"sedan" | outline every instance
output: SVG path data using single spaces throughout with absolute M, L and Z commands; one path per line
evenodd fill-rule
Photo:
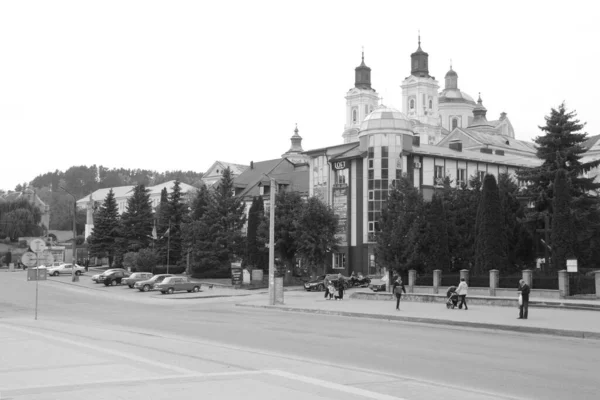
M 133 287 L 141 291 L 146 292 L 150 290 L 153 290 L 158 283 L 162 282 L 165 278 L 173 276 L 172 274 L 158 274 L 147 280 L 136 282 Z
M 162 282 L 155 285 L 156 289 L 161 291 L 162 294 L 171 294 L 177 291 L 198 292 L 200 289 L 200 283 L 191 282 L 187 276 L 181 276 L 179 277 L 173 276 L 165 278 Z
M 134 288 L 134 286 L 136 282 L 148 280 L 152 278 L 153 274 L 149 272 L 137 272 L 126 278 L 122 279 L 122 283 L 130 287 L 128 288 Z
M 108 269 L 102 273 L 101 274 L 97 274 L 92 276 L 92 281 L 94 281 L 96 283 L 102 283 L 106 277 L 106 276 L 115 271 L 124 271 L 124 269 L 122 268 L 111 268 L 113 269 Z
M 67 263 L 57 266 L 47 267 L 48 275 L 54 276 L 58 276 L 61 274 L 74 274 L 78 276 L 85 272 L 85 267 L 74 264 L 65 264 Z

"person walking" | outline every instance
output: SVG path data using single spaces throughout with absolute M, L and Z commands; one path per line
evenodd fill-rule
M 328 299 L 329 295 L 329 284 L 330 286 L 329 279 L 328 281 L 326 274 L 323 283 L 323 284 L 325 291 L 324 299 Z
M 462 309 L 463 304 L 466 311 L 467 310 L 468 310 L 466 299 L 466 298 L 468 291 L 468 286 L 464 278 L 461 278 L 461 281 L 456 290 L 457 294 L 459 295 L 460 303 L 458 307 L 460 309 Z
M 393 286 L 393 293 L 395 294 L 396 298 L 396 310 L 400 310 L 399 305 L 400 307 L 400 301 L 402 293 L 402 292 L 406 293 L 405 287 L 402 282 L 401 277 L 398 277 L 394 283 Z
M 529 284 L 528 286 L 522 278 L 519 282 L 518 292 L 520 292 L 521 302 L 519 309 L 520 310 L 518 319 L 528 319 L 528 308 L 530 289 Z
M 343 278 L 341 273 L 339 274 L 338 275 L 338 286 L 337 291 L 338 289 L 338 295 L 336 296 L 335 297 L 336 300 L 343 300 L 344 288 L 344 278 Z

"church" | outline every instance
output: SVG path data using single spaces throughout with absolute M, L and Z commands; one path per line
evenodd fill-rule
M 316 196 L 331 206 L 339 219 L 338 232 L 339 248 L 328 261 L 327 272 L 381 274 L 375 258 L 375 238 L 382 209 L 395 180 L 405 175 L 422 192 L 425 199 L 430 201 L 437 188 L 441 188 L 445 178 L 450 178 L 453 186 L 467 184 L 472 176 L 484 177 L 486 173 L 497 177 L 505 172 L 513 176 L 517 170 L 540 165 L 533 143 L 516 139 L 514 130 L 505 112 L 496 120 L 487 120 L 487 112 L 480 95 L 477 100 L 459 89 L 457 72 L 450 68 L 446 74 L 443 90 L 429 70 L 429 54 L 422 50 L 420 38 L 417 49 L 410 57 L 410 74 L 400 84 L 402 91 L 402 108 L 398 110 L 380 104 L 380 96 L 371 85 L 371 68 L 366 65 L 363 52 L 361 64 L 355 68 L 355 84 L 346 94 L 346 118 L 341 144 L 302 152 L 308 157 L 309 171 L 309 196 Z

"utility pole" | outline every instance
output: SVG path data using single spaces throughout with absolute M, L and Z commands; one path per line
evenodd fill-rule
M 269 242 L 269 305 L 275 305 L 275 279 L 274 256 L 274 241 L 275 219 L 275 187 L 276 183 L 274 178 L 270 177 L 270 213 Z
M 60 188 L 67 193 L 73 198 L 74 204 L 73 213 L 72 228 L 73 232 L 72 249 L 72 282 L 76 282 L 79 281 L 79 277 L 75 274 L 76 256 L 76 216 L 77 210 L 76 199 L 74 195 L 61 186 Z

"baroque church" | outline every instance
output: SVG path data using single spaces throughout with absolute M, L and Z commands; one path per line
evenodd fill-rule
M 487 173 L 496 176 L 506 173 L 514 177 L 518 169 L 535 167 L 541 162 L 536 157 L 533 143 L 516 139 L 514 130 L 506 114 L 502 113 L 497 120 L 487 120 L 487 112 L 480 95 L 477 100 L 459 89 L 457 72 L 451 67 L 445 76 L 443 90 L 429 70 L 429 55 L 423 50 L 419 39 L 417 50 L 410 55 L 410 74 L 400 84 L 402 91 L 402 108 L 398 110 L 381 104 L 380 97 L 371 84 L 371 68 L 366 65 L 363 52 L 361 64 L 355 68 L 355 84 L 346 94 L 346 119 L 342 136 L 344 143 L 302 152 L 308 157 L 309 172 L 308 196 L 315 196 L 331 206 L 338 217 L 338 249 L 332 252 L 325 272 L 378 274 L 382 272 L 375 258 L 375 236 L 379 228 L 379 220 L 390 191 L 398 178 L 405 176 L 421 191 L 425 200 L 430 200 L 435 192 L 441 188 L 445 179 L 449 178 L 452 186 L 468 185 L 471 177 L 483 178 Z

